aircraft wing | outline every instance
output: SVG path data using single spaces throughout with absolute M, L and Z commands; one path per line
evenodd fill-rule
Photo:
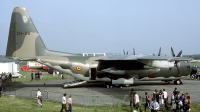
M 162 56 L 146 55 L 128 55 L 130 56 L 124 55 L 111 55 L 109 56 L 108 56 L 104 58 L 99 60 L 100 61 L 116 61 L 131 60 L 129 61 L 133 60 L 137 61 L 138 60 L 161 60 L 176 61 L 191 61 L 192 59 L 193 58 L 179 57 L 172 57 Z

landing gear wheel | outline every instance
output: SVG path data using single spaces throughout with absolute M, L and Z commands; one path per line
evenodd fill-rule
M 191 77 L 192 80 L 196 79 L 195 78 L 195 74 L 192 74 Z
M 174 79 L 174 84 L 180 85 L 181 83 L 183 85 L 182 81 L 179 79 L 175 80 Z
M 178 85 L 180 85 L 181 81 L 180 83 L 180 80 L 177 80 L 176 83 Z

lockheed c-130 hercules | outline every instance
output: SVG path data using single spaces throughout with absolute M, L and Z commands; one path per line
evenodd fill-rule
M 173 56 L 160 56 L 160 50 L 158 56 L 152 55 L 135 55 L 134 53 L 131 55 L 117 55 L 95 54 L 86 54 L 88 53 L 79 54 L 67 53 L 49 50 L 45 46 L 32 20 L 27 11 L 24 7 L 15 7 L 13 10 L 11 20 L 6 53 L 6 57 L 23 61 L 36 61 L 43 64 L 53 68 L 59 71 L 70 75 L 74 77 L 80 81 L 74 81 L 74 85 L 81 84 L 87 82 L 98 82 L 100 81 L 115 85 L 121 84 L 126 85 L 133 84 L 135 79 L 143 81 L 155 80 L 170 81 L 174 81 L 175 84 L 181 84 L 181 78 L 189 75 L 192 70 L 188 61 L 192 60 L 189 58 L 181 57 L 182 51 L 176 56 L 174 54 L 172 49 Z M 68 83 L 64 83 L 63 86 L 68 88 L 69 84 Z

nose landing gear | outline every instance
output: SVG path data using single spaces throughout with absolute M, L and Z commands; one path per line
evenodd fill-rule
M 180 85 L 181 83 L 183 85 L 182 81 L 179 79 L 175 80 L 174 79 L 174 84 Z

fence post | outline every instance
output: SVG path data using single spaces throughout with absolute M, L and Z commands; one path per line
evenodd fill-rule
M 48 101 L 48 96 L 49 92 L 47 90 L 47 99 Z
M 113 107 L 115 103 L 114 102 L 114 95 L 112 95 L 113 105 Z
M 17 96 L 16 92 L 16 88 L 14 88 L 15 92 L 15 98 Z
M 32 89 L 30 92 L 30 99 L 32 99 Z
M 85 108 L 87 108 L 87 105 L 86 98 L 87 97 L 83 96 L 85 101 Z

